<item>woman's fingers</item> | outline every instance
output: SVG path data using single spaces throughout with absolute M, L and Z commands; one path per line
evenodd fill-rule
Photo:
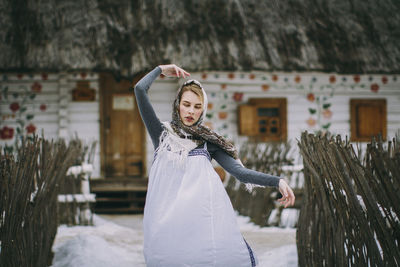
M 291 204 L 291 199 L 287 197 L 283 196 L 282 198 L 278 200 L 280 203 L 280 204 L 284 205 L 285 209 L 286 208 Z
M 177 77 L 180 77 L 180 72 L 179 68 L 175 65 L 174 66 L 175 73 Z
M 290 204 L 292 207 L 295 203 L 295 196 L 291 188 L 289 186 L 289 191 L 288 189 L 289 193 Z
M 288 207 L 290 203 L 289 204 L 289 199 L 287 198 L 282 198 L 278 200 L 281 205 L 283 205 L 286 209 Z
M 176 77 L 180 77 L 187 78 L 185 77 L 190 76 L 190 73 L 186 72 L 184 69 L 177 67 L 178 71 L 178 76 Z
M 187 78 L 185 77 L 190 76 L 190 73 L 185 71 L 185 70 L 182 69 L 182 70 L 184 74 L 184 76 L 182 77 Z
M 282 198 L 278 200 L 282 206 L 283 204 L 285 208 L 286 208 L 290 206 L 293 206 L 294 202 L 292 199 L 283 197 L 284 198 Z
M 190 76 L 190 73 L 187 72 L 183 69 L 179 67 L 174 64 L 170 64 L 166 65 L 160 65 L 161 71 L 162 69 L 162 74 L 163 74 L 168 77 L 181 77 L 186 78 L 186 76 Z
M 286 208 L 288 206 L 293 206 L 295 202 L 295 197 L 291 189 L 289 187 L 287 201 L 285 207 Z
M 282 196 L 282 198 L 277 200 L 281 203 L 281 204 L 285 206 L 285 208 L 289 206 L 293 206 L 295 202 L 295 197 L 293 192 L 289 185 L 283 180 L 281 180 L 279 184 L 279 191 L 281 192 Z

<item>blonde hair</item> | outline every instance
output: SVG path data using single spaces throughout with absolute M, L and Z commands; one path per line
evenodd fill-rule
M 178 98 L 180 104 L 181 98 L 184 92 L 189 91 L 190 91 L 197 95 L 200 99 L 203 104 L 204 104 L 204 98 L 202 88 L 195 84 L 190 84 L 183 86 L 179 93 Z

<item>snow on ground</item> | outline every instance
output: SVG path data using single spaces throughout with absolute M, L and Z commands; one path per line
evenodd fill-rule
M 145 266 L 144 258 L 142 252 L 143 235 L 142 228 L 142 223 L 143 215 L 102 215 L 100 216 L 94 215 L 94 222 L 95 226 L 79 226 L 69 227 L 64 225 L 59 227 L 53 247 L 54 255 L 53 263 L 52 267 L 120 267 Z M 252 248 L 258 258 L 260 267 L 268 266 L 281 267 L 297 266 L 296 230 L 292 228 L 260 227 L 249 222 L 249 217 L 237 216 L 238 223 L 243 235 Z
M 124 227 L 107 220 L 105 220 L 98 216 L 94 216 L 94 222 L 95 226 L 79 226 L 69 227 L 64 225 L 59 227 L 57 233 L 53 248 L 55 254 L 52 267 L 112 267 L 145 266 L 142 250 L 143 234 L 141 230 Z

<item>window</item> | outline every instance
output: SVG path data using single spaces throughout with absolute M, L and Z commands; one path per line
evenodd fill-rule
M 238 117 L 239 127 L 239 134 L 252 137 L 258 141 L 285 141 L 287 138 L 287 121 L 286 117 L 287 109 L 287 102 L 286 98 L 258 98 L 256 99 L 250 99 L 248 104 L 239 106 L 239 113 Z
M 386 99 L 350 99 L 351 125 L 351 141 L 363 141 L 367 142 L 370 141 L 372 136 L 382 135 L 383 140 L 386 140 L 386 129 L 387 125 L 386 112 Z

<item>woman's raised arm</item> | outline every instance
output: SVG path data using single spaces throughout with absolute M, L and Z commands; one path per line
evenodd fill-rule
M 159 138 L 163 130 L 162 124 L 158 118 L 150 102 L 147 92 L 154 81 L 160 74 L 162 74 L 168 77 L 186 77 L 191 75 L 181 68 L 176 66 L 175 64 L 170 64 L 166 65 L 160 65 L 154 69 L 146 75 L 136 84 L 134 89 L 137 102 L 139 108 L 140 114 L 149 133 L 153 143 L 155 150 L 159 144 Z
M 153 82 L 161 73 L 161 67 L 157 67 L 143 77 L 135 86 L 134 90 L 136 99 L 140 114 L 145 125 L 149 133 L 153 143 L 155 150 L 159 144 L 159 138 L 163 130 L 162 125 L 155 112 L 150 102 L 147 92 Z

